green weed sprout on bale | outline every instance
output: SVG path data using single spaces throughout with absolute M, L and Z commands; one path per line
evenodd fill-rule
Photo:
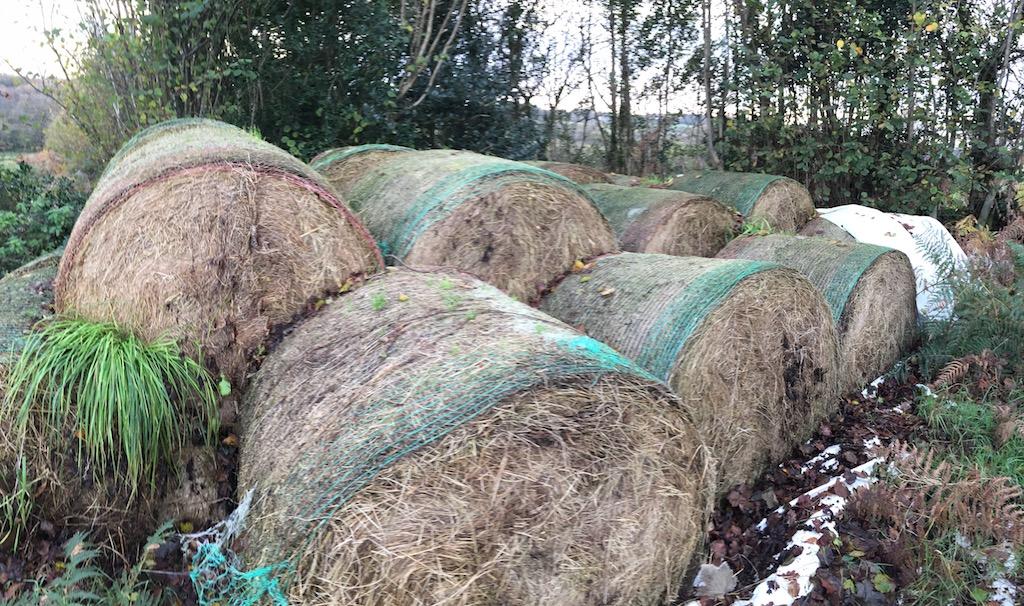
M 149 344 L 111 323 L 95 323 L 69 317 L 58 317 L 27 337 L 23 351 L 10 369 L 0 415 L 13 427 L 20 460 L 26 461 L 26 443 L 30 432 L 39 431 L 49 443 L 63 444 L 72 439 L 78 440 L 78 459 L 86 459 L 98 477 L 109 473 L 127 486 L 132 500 L 143 483 L 155 491 L 157 471 L 162 462 L 174 467 L 173 454 L 182 447 L 184 437 L 202 431 L 210 442 L 216 435 L 218 424 L 215 384 L 201 363 L 184 356 L 173 339 L 159 339 Z M 14 493 L 29 491 L 26 475 L 21 474 Z

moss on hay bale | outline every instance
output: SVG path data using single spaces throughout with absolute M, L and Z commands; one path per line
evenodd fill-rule
M 486 281 L 523 301 L 534 301 L 545 287 L 569 269 L 575 261 L 616 250 L 615 236 L 588 196 L 574 184 L 559 175 L 523 163 L 507 161 L 470 152 L 437 150 L 401 154 L 375 167 L 351 187 L 350 202 L 376 238 L 383 252 L 408 265 L 459 269 Z
M 392 158 L 399 152 L 414 151 L 408 147 L 380 144 L 368 144 L 357 146 L 350 146 L 332 149 L 322 152 L 310 161 L 310 166 L 324 175 L 334 188 L 346 198 L 350 195 L 350 189 L 353 183 L 366 174 L 369 169 Z
M 785 177 L 755 173 L 743 173 L 719 171 L 695 171 L 674 177 L 670 189 L 709 196 L 736 209 L 749 220 L 763 219 L 776 231 L 795 232 L 817 215 L 809 193 L 804 186 L 793 180 Z
M 760 471 L 786 457 L 793 447 L 808 437 L 835 404 L 839 374 L 838 343 L 828 306 L 811 284 L 796 271 L 766 263 L 645 254 L 625 253 L 597 258 L 588 269 L 568 275 L 542 302 L 541 309 L 616 349 L 670 385 L 696 417 L 698 428 L 720 462 L 720 491 L 753 480 Z
M 772 236 L 737 238 L 719 253 L 719 257 L 771 261 L 797 270 L 807 277 L 824 296 L 829 305 L 840 336 L 844 373 L 843 388 L 858 389 L 890 368 L 916 340 L 916 284 L 913 269 L 907 257 L 899 251 L 879 246 L 796 236 L 770 235 Z
M 728 242 L 739 222 L 737 213 L 709 197 L 669 190 L 621 186 L 606 184 L 592 184 L 583 187 L 609 222 L 619 240 L 620 247 L 625 251 L 647 253 L 660 253 L 673 255 L 713 256 Z
M 116 322 L 148 340 L 167 335 L 177 338 L 190 354 L 200 349 L 214 368 L 237 383 L 243 379 L 249 355 L 261 346 L 274 326 L 291 321 L 309 302 L 359 276 L 377 271 L 383 263 L 371 238 L 322 177 L 285 152 L 234 127 L 206 120 L 182 120 L 141 133 L 109 166 L 88 201 L 73 230 L 55 282 L 57 312 L 72 312 L 90 320 Z
M 22 349 L 26 335 L 37 322 L 52 314 L 53 298 L 52 285 L 63 250 L 59 249 L 34 260 L 0 278 L 0 366 L 4 365 Z M 0 369 L 0 378 L 4 373 Z
M 291 561 L 297 567 L 290 587 L 296 602 L 400 606 L 418 604 L 657 604 L 672 598 L 702 534 L 714 473 L 689 416 L 664 385 L 607 347 L 467 276 L 394 270 L 360 286 L 296 328 L 264 362 L 246 398 L 239 490 L 257 489 L 246 535 L 252 540 L 243 555 L 249 567 Z
M 820 216 L 813 219 L 800 230 L 798 234 L 804 236 L 818 237 L 833 240 L 847 242 L 856 242 L 855 238 L 845 230 L 834 223 Z
M 612 183 L 612 178 L 607 174 L 601 171 L 591 167 L 574 163 L 547 161 L 530 161 L 528 164 L 553 172 L 562 176 L 579 185 L 602 183 Z

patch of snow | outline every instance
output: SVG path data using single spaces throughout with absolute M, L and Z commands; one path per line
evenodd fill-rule
M 1001 578 L 991 583 L 991 591 L 986 602 L 988 604 L 994 604 L 998 606 L 1013 606 L 1017 603 L 1018 590 L 1016 586 L 1005 578 Z
M 836 458 L 841 452 L 841 446 L 837 444 L 825 448 L 822 452 L 808 460 L 801 466 L 800 473 L 804 473 L 810 470 L 819 468 L 824 471 L 830 471 L 838 468 L 838 462 Z
M 812 499 L 824 494 L 819 500 L 817 508 L 804 523 L 805 528 L 797 530 L 785 548 L 776 556 L 776 560 L 795 546 L 800 547 L 802 551 L 792 561 L 780 567 L 756 586 L 749 600 L 734 601 L 734 606 L 787 606 L 810 593 L 820 562 L 818 555 L 822 546 L 818 544 L 824 538 L 824 531 L 835 533 L 835 524 L 848 503 L 848 499 L 835 494 L 825 494 L 841 481 L 851 494 L 874 483 L 876 479 L 873 475 L 875 468 L 885 460 L 881 458 L 875 458 L 851 470 L 855 477 L 849 483 L 843 476 L 838 476 L 792 500 L 788 506 L 793 508 L 804 495 Z M 767 517 L 756 526 L 762 533 L 767 527 Z M 782 514 L 785 507 L 781 507 L 775 511 Z M 698 603 L 693 601 L 686 606 Z
M 866 399 L 873 398 L 877 393 L 878 387 L 882 385 L 885 381 L 885 374 L 875 379 L 867 386 L 862 390 L 862 396 Z

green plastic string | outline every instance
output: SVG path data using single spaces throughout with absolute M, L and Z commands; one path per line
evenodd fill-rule
M 436 224 L 445 220 L 466 202 L 497 191 L 509 182 L 527 182 L 556 185 L 573 191 L 589 200 L 589 195 L 575 183 L 552 172 L 525 164 L 464 152 L 438 152 L 434 151 L 406 155 L 388 163 L 385 170 L 373 171 L 353 185 L 349 198 L 351 204 L 364 220 L 384 254 L 404 258 L 423 234 Z M 423 173 L 416 183 L 429 183 L 428 187 L 418 191 L 410 191 L 403 178 L 414 170 Z
M 776 181 L 785 179 L 785 177 L 755 173 L 739 173 L 719 171 L 694 171 L 674 178 L 669 189 L 705 195 L 731 206 L 745 216 L 749 215 L 755 204 L 767 187 Z
M 386 151 L 390 152 L 405 151 L 414 151 L 410 148 L 400 146 L 384 144 L 365 144 L 367 145 L 352 146 L 329 150 L 319 155 L 311 161 L 310 166 L 316 170 L 322 170 L 336 162 L 344 160 L 356 155 L 371 152 L 377 152 Z

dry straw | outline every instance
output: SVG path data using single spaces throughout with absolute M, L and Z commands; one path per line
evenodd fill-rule
M 817 215 L 808 190 L 799 183 L 785 177 L 754 173 L 743 173 L 716 171 L 695 171 L 674 177 L 670 189 L 709 196 L 736 209 L 749 220 L 763 219 L 777 232 L 796 232 Z
M 257 489 L 245 558 L 249 566 L 291 562 L 290 589 L 294 603 L 383 605 L 659 604 L 672 599 L 699 542 L 707 512 L 713 472 L 690 416 L 660 382 L 605 346 L 465 275 L 395 270 L 368 281 L 296 328 L 264 362 L 247 397 L 240 474 L 240 490 Z
M 165 335 L 178 339 L 189 353 L 200 347 L 215 369 L 235 382 L 242 381 L 250 355 L 264 343 L 273 327 L 291 321 L 307 304 L 331 290 L 344 289 L 350 280 L 377 271 L 383 262 L 370 236 L 317 173 L 283 151 L 232 126 L 207 120 L 178 120 L 143 132 L 124 147 L 99 181 L 73 231 L 55 282 L 56 308 L 95 321 L 114 321 L 149 341 Z
M 818 237 L 836 241 L 849 242 L 856 242 L 855 238 L 845 230 L 834 223 L 820 216 L 813 219 L 802 228 L 798 233 L 803 236 Z
M 352 184 L 367 173 L 369 169 L 392 158 L 395 154 L 412 150 L 406 147 L 381 144 L 366 144 L 368 145 L 352 146 L 330 149 L 319 154 L 310 161 L 310 166 L 322 174 L 345 199 L 349 197 Z
M 796 236 L 772 236 L 738 238 L 721 251 L 720 257 L 771 261 L 800 271 L 822 292 L 830 306 L 839 332 L 844 370 L 844 389 L 857 389 L 889 369 L 913 343 L 916 337 L 917 317 L 915 276 L 909 260 L 899 251 L 879 246 Z
M 568 275 L 542 302 L 541 309 L 625 354 L 670 385 L 696 417 L 698 427 L 720 463 L 719 491 L 753 480 L 760 471 L 787 456 L 793 447 L 808 437 L 835 404 L 839 367 L 837 338 L 828 307 L 814 287 L 795 271 L 766 263 L 646 254 L 624 253 L 599 258 L 581 272 Z
M 601 171 L 591 167 L 579 164 L 562 162 L 546 161 L 532 161 L 528 163 L 530 164 L 558 174 L 580 185 L 603 183 L 606 184 L 613 182 L 612 177 Z
M 709 197 L 676 191 L 605 184 L 583 186 L 613 228 L 623 251 L 693 256 L 713 256 L 728 242 L 739 222 L 739 214 Z
M 455 268 L 481 278 L 523 301 L 534 301 L 548 284 L 569 269 L 575 262 L 617 249 L 614 234 L 586 194 L 580 188 L 559 175 L 523 163 L 507 161 L 469 152 L 437 150 L 397 154 L 391 159 L 376 166 L 351 187 L 350 202 L 376 238 L 384 254 L 410 266 Z

